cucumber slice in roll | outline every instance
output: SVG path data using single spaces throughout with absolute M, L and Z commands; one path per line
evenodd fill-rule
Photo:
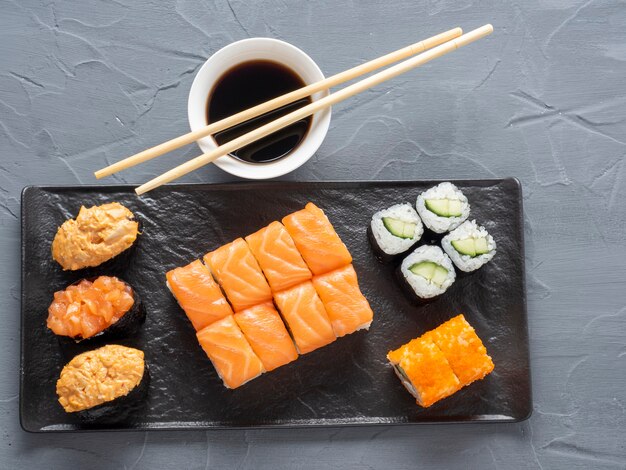
M 416 224 L 410 222 L 406 222 L 399 219 L 388 217 L 383 217 L 382 220 L 383 224 L 388 231 L 393 235 L 397 237 L 405 239 L 409 239 L 413 238 L 415 234 Z

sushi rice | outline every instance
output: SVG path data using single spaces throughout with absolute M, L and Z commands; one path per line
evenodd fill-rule
M 421 218 L 425 226 L 432 231 L 439 234 L 447 232 L 456 228 L 468 218 L 470 211 L 470 205 L 467 198 L 456 186 L 449 182 L 444 182 L 422 193 L 417 197 L 416 206 L 417 212 Z M 461 214 L 458 216 L 452 216 L 448 217 L 438 215 L 430 210 L 426 206 L 426 200 L 441 200 L 446 199 L 452 201 L 459 201 L 461 205 Z
M 386 209 L 377 212 L 373 215 L 371 223 L 371 230 L 375 241 L 381 251 L 388 255 L 395 255 L 405 252 L 418 241 L 419 241 L 424 231 L 422 221 L 413 207 L 407 203 L 393 205 Z M 410 238 L 402 238 L 391 233 L 385 226 L 382 219 L 387 217 L 400 220 L 403 222 L 415 224 L 414 236 Z
M 442 294 L 455 282 L 456 274 L 453 265 L 450 259 L 438 246 L 425 245 L 419 247 L 403 260 L 400 267 L 400 272 L 416 296 L 422 299 L 429 299 Z M 440 286 L 419 275 L 412 272 L 409 267 L 422 262 L 430 262 L 445 268 L 447 272 L 445 279 Z
M 442 247 L 459 270 L 465 272 L 471 272 L 478 269 L 490 261 L 494 256 L 496 252 L 496 242 L 483 226 L 479 226 L 474 219 L 473 221 L 467 221 L 441 239 Z M 461 253 L 453 246 L 452 241 L 469 239 L 471 238 L 475 239 L 486 238 L 488 253 L 478 254 L 472 256 Z

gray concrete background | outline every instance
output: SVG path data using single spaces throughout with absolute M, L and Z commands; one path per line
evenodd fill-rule
M 625 185 L 626 119 L 626 3 L 614 0 L 473 1 L 469 0 L 313 2 L 218 0 L 214 1 L 96 0 L 66 1 L 0 0 L 0 287 L 2 295 L 0 338 L 0 468 L 8 468 L 369 468 L 626 468 L 626 288 Z M 437 178 L 516 176 L 523 182 L 525 197 L 528 298 L 535 414 L 527 422 L 509 425 L 468 425 L 211 432 L 100 433 L 73 435 L 28 435 L 18 424 L 20 189 L 27 184 L 93 184 L 92 171 L 129 154 L 186 131 L 186 97 L 194 75 L 205 58 L 224 45 L 247 36 L 270 36 L 288 41 L 307 51 L 328 75 L 459 24 L 467 30 L 488 22 L 497 29 L 491 37 L 378 87 L 335 108 L 329 135 L 314 159 L 286 178 L 291 180 Z M 199 152 L 192 147 L 103 182 L 139 182 Z M 186 178 L 192 182 L 232 181 L 231 176 L 209 166 Z

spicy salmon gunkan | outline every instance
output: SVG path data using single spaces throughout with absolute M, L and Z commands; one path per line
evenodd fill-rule
M 77 355 L 64 367 L 56 384 L 56 389 L 59 403 L 67 413 L 75 413 L 82 419 L 93 420 L 125 411 L 130 411 L 143 399 L 147 391 L 149 379 L 148 369 L 146 365 L 143 351 L 119 345 L 106 345 L 106 346 Z
M 116 202 L 88 208 L 82 206 L 76 218 L 67 220 L 59 227 L 52 243 L 52 258 L 59 263 L 64 270 L 76 270 L 97 266 L 116 257 L 130 248 L 136 241 L 139 234 L 139 224 L 130 210 Z
M 69 286 L 65 290 L 56 292 L 48 310 L 47 327 L 57 335 L 70 337 L 77 342 L 97 336 L 105 335 L 118 337 L 132 334 L 145 319 L 145 312 L 134 289 L 130 285 L 115 277 L 101 276 L 94 279 L 83 279 Z

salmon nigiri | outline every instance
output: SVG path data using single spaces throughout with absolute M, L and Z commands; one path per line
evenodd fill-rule
M 258 264 L 243 238 L 239 238 L 234 241 L 206 254 L 204 259 L 223 289 L 234 310 L 239 311 L 272 300 L 272 292 Z
M 356 272 L 351 264 L 323 275 L 315 276 L 313 282 L 315 288 L 325 307 L 336 335 L 340 337 L 361 329 L 368 329 L 373 319 L 373 313 L 367 300 L 360 291 Z
M 315 205 L 309 202 L 304 209 L 293 213 L 283 218 L 282 222 L 294 241 L 303 258 L 314 275 L 323 274 L 351 263 L 352 258 L 348 250 L 337 234 L 332 225 L 322 210 Z
M 307 353 L 333 342 L 336 338 L 326 311 L 311 282 L 308 281 L 290 289 L 275 294 L 275 301 L 290 330 L 298 349 L 301 354 Z
M 281 223 L 275 221 L 253 234 L 246 237 L 246 241 L 264 273 L 273 291 L 278 292 L 310 279 L 312 275 L 297 249 L 290 235 Z
M 249 344 L 231 314 L 230 315 L 217 321 L 197 332 L 198 341 L 213 364 L 218 374 L 227 388 L 234 389 L 255 378 L 262 374 L 264 370 L 262 363 Z
M 232 310 L 207 267 L 200 260 L 196 260 L 186 266 L 177 268 L 167 272 L 166 277 L 168 286 L 196 330 L 202 329 L 215 321 L 232 314 Z
M 234 316 L 237 323 L 254 351 L 261 360 L 266 371 L 270 371 L 295 360 L 298 356 L 296 349 L 281 319 L 272 302 L 268 302 L 239 312 Z

